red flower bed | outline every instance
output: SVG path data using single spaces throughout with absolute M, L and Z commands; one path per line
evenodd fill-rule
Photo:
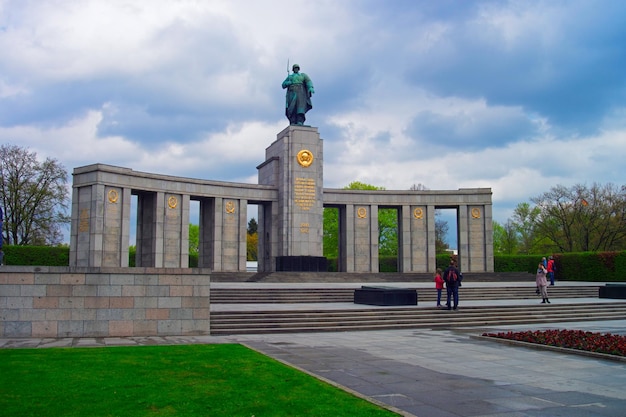
M 558 330 L 553 330 L 529 331 L 517 332 L 483 333 L 482 336 L 499 338 L 504 339 L 538 344 L 559 347 L 620 356 L 626 356 L 626 336 L 616 335 L 608 333 L 604 334 L 578 330 Z

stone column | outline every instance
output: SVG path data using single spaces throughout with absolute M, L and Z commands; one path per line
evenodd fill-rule
M 427 244 L 427 259 L 426 268 L 423 270 L 417 270 L 413 272 L 436 272 L 436 215 L 435 217 L 436 207 L 433 205 L 427 205 L 426 208 L 427 217 L 428 219 L 426 236 Z
M 127 267 L 130 226 L 130 189 L 99 184 L 94 184 L 80 187 L 73 189 L 70 254 L 70 266 L 93 267 Z
M 470 265 L 469 256 L 470 258 L 469 249 L 469 234 L 468 211 L 468 205 L 459 205 L 457 212 L 457 222 L 458 226 L 457 235 L 457 243 L 459 267 L 461 272 L 470 272 L 469 265 Z
M 246 263 L 247 259 L 247 221 L 248 201 L 243 199 L 239 199 L 238 222 L 239 229 L 237 234 L 239 239 L 238 244 L 237 263 L 238 261 L 237 271 L 247 271 L 247 267 Z
M 176 268 L 182 267 L 184 268 L 188 267 L 189 261 L 189 207 L 190 197 L 186 195 L 166 193 L 164 195 L 165 202 L 164 207 L 163 238 L 163 267 Z
M 493 238 L 493 222 L 492 205 L 488 204 L 482 207 L 484 207 L 485 240 L 485 272 L 494 272 L 494 261 Z
M 493 235 L 491 223 L 491 206 L 477 205 L 468 205 L 467 209 L 469 252 L 467 270 L 469 272 L 493 272 Z M 487 213 L 487 207 L 489 207 L 489 213 Z
M 411 242 L 411 215 L 410 206 L 402 205 L 398 213 L 398 272 L 410 272 L 412 269 L 412 251 L 413 253 Z
M 356 263 L 355 256 L 355 212 L 353 204 L 348 204 L 339 208 L 339 252 L 338 267 L 341 272 L 355 272 L 355 267 Z
M 163 244 L 162 233 L 163 225 L 163 221 L 158 214 L 163 212 L 163 203 L 159 204 L 159 200 L 162 200 L 163 193 L 149 192 L 141 192 L 137 194 L 137 219 L 136 242 L 136 266 L 141 267 L 162 267 Z M 160 194 L 161 199 L 157 198 Z
M 70 265 L 81 267 L 97 267 L 102 266 L 103 230 L 104 202 L 104 185 L 93 184 L 73 188 L 71 231 L 70 258 Z
M 409 206 L 410 236 L 410 261 L 410 268 L 405 269 L 403 272 L 428 272 L 429 268 L 434 261 L 430 260 L 434 257 L 434 208 L 422 205 Z
M 119 267 L 128 267 L 128 258 L 130 223 L 130 208 L 131 190 L 117 187 L 106 186 L 104 190 L 105 194 L 103 225 L 102 266 Z
M 379 272 L 378 239 L 379 228 L 378 225 L 378 205 L 354 205 L 354 224 L 353 228 L 354 232 L 354 272 Z
M 198 259 L 198 266 L 202 268 L 212 268 L 214 264 L 216 241 L 216 221 L 214 213 L 215 211 L 215 200 L 212 198 L 203 198 L 199 200 L 200 204 L 199 211 L 199 236 Z
M 272 272 L 276 270 L 276 255 L 278 252 L 278 244 L 279 238 L 277 225 L 278 219 L 277 213 L 278 211 L 278 204 L 274 203 L 267 203 L 259 207 L 259 227 L 258 231 L 259 245 L 258 250 L 259 272 Z
M 214 271 L 229 272 L 246 271 L 246 222 L 247 200 L 217 198 L 201 200 L 200 209 L 200 233 L 199 266 L 209 268 Z

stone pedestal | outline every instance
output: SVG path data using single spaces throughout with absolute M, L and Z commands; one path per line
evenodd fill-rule
M 266 161 L 258 167 L 259 173 L 259 184 L 275 186 L 278 190 L 278 200 L 274 207 L 265 207 L 259 211 L 260 232 L 264 238 L 259 267 L 263 271 L 280 270 L 283 265 L 311 265 L 311 262 L 300 262 L 304 257 L 319 258 L 323 256 L 322 244 L 323 230 L 323 144 L 315 127 L 291 125 L 277 135 L 277 140 L 266 149 Z M 289 256 L 301 260 L 297 262 L 289 262 Z M 275 237 L 270 234 L 270 230 L 276 230 Z M 319 268 L 320 262 L 314 262 L 315 268 Z

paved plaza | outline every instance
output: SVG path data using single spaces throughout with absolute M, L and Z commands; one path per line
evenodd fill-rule
M 373 331 L 221 336 L 54 339 L 0 339 L 0 348 L 71 346 L 100 346 L 202 343 L 242 343 L 256 350 L 364 397 L 372 399 L 405 416 L 434 417 L 483 416 L 497 417 L 548 416 L 588 417 L 626 416 L 626 362 L 587 357 L 575 354 L 514 346 L 474 338 L 484 332 L 533 329 L 579 329 L 607 333 L 626 334 L 626 317 L 624 320 L 559 323 L 494 327 L 457 330 L 430 330 L 418 329 Z M 481 304 L 505 302 L 499 301 L 480 301 Z M 456 312 L 438 312 L 451 315 L 452 320 Z M 624 302 L 624 300 L 606 300 L 606 302 Z

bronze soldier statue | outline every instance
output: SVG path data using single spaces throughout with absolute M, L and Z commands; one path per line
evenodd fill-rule
M 293 73 L 288 75 L 282 85 L 282 89 L 287 89 L 286 96 L 286 116 L 289 120 L 291 125 L 303 125 L 305 119 L 305 115 L 312 107 L 311 97 L 314 92 L 314 88 L 311 80 L 307 74 L 299 72 L 300 68 L 298 64 L 294 64 L 292 68 Z

